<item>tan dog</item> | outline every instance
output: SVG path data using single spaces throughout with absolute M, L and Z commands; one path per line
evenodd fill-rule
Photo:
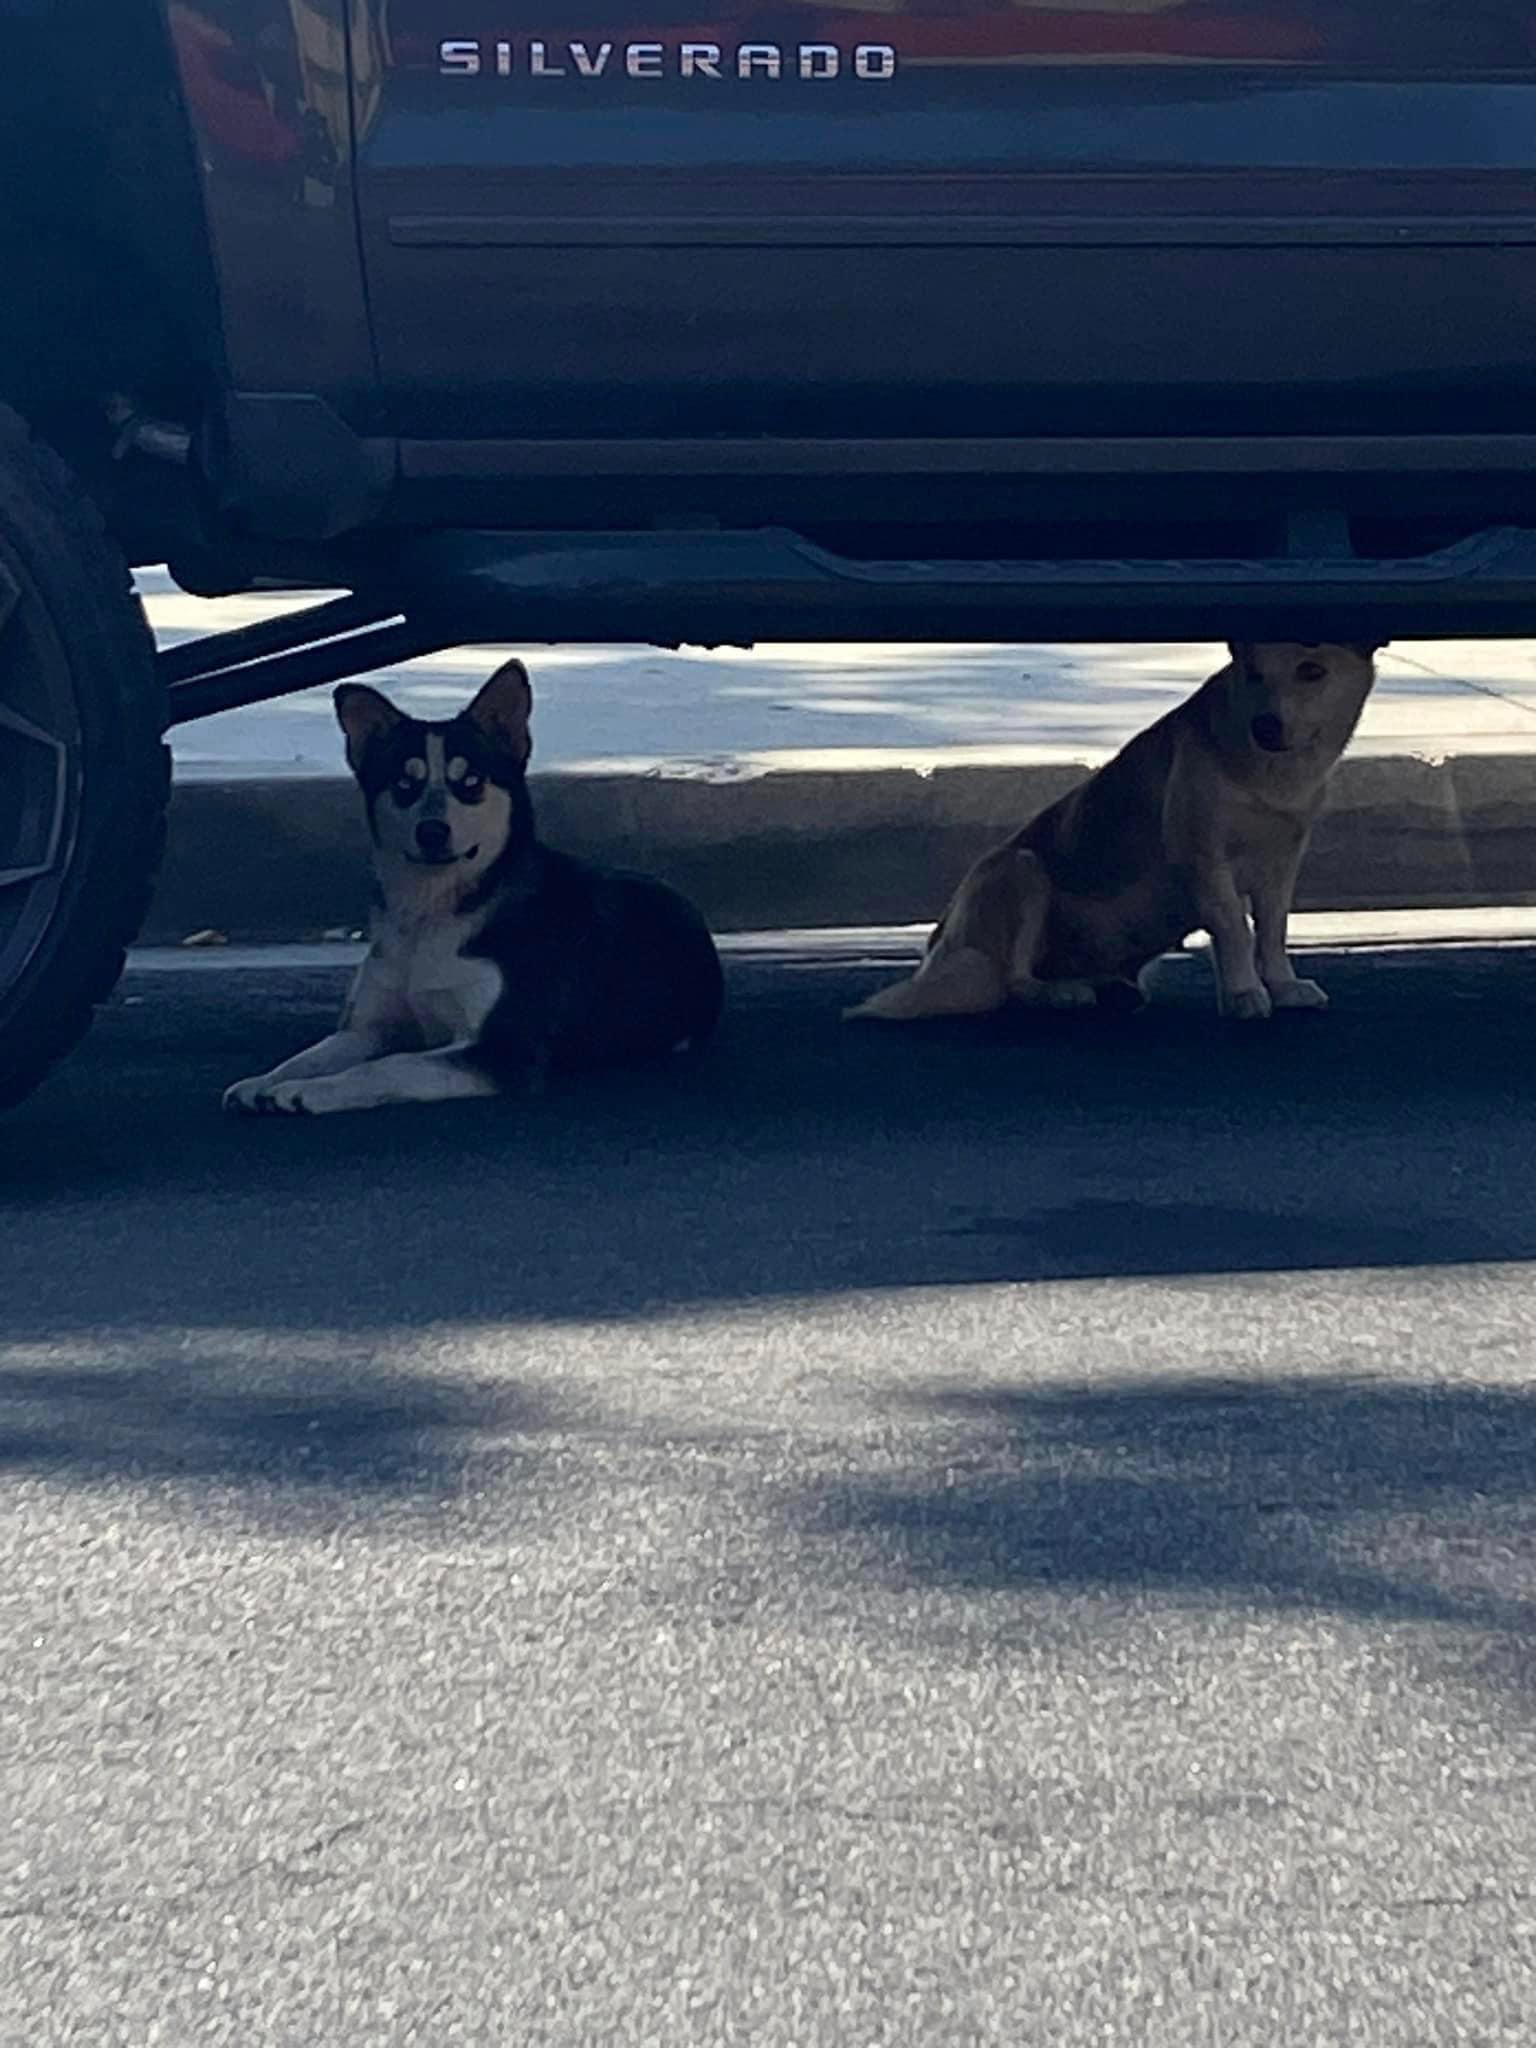
M 1200 927 L 1210 934 L 1220 1010 L 1235 1019 L 1264 1019 L 1275 1008 L 1321 1008 L 1328 1000 L 1317 983 L 1297 978 L 1286 953 L 1286 932 L 1297 873 L 1331 773 L 1354 730 L 1374 678 L 1374 645 L 1232 644 L 1230 662 L 1191 698 L 1132 740 L 1117 756 L 968 871 L 929 941 L 927 957 L 915 976 L 875 995 L 847 1015 L 895 1020 L 987 1012 L 1011 1003 L 1065 1007 L 1093 1003 L 1101 989 L 1135 982 L 1151 963 Z

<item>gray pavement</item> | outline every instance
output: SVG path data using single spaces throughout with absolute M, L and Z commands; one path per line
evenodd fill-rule
M 298 1124 L 224 1124 L 218 1089 L 326 1027 L 343 975 L 322 961 L 135 971 L 82 1054 L 0 1130 L 7 1330 L 0 1348 L 0 2041 L 21 2043 L 453 2044 L 1113 2044 L 1113 2048 L 1528 2042 L 1536 1994 L 1536 1302 L 1530 1075 L 1536 948 L 1407 944 L 1315 958 L 1337 1008 L 1244 1037 L 1217 1025 L 1197 961 L 1174 963 L 1163 1002 L 1142 1017 L 855 1034 L 833 1018 L 909 941 L 849 934 L 738 948 L 727 1031 L 702 1061 L 508 1104 Z

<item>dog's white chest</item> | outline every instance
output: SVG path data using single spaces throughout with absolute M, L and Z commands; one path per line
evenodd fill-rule
M 377 983 L 369 994 L 405 1015 L 426 1048 L 477 1041 L 504 988 L 500 970 L 489 960 L 467 956 L 462 949 L 473 933 L 460 924 L 434 920 L 414 929 L 394 929 L 383 934 L 372 963 L 377 969 Z

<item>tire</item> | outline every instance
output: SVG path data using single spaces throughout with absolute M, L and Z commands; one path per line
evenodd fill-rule
M 84 487 L 11 409 L 0 405 L 0 1110 L 19 1102 L 78 1040 L 121 973 L 126 947 L 140 928 L 162 849 L 169 792 L 169 760 L 153 643 L 122 556 Z

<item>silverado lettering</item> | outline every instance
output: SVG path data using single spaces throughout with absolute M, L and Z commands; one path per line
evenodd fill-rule
M 846 48 L 830 43 L 781 44 L 757 42 L 729 46 L 705 41 L 615 43 L 606 41 L 507 38 L 443 40 L 439 47 L 439 72 L 447 77 L 508 76 L 597 78 L 609 74 L 633 78 L 776 79 L 792 77 L 809 82 L 825 82 L 846 76 L 862 82 L 886 82 L 897 74 L 897 51 L 890 44 L 866 43 Z

